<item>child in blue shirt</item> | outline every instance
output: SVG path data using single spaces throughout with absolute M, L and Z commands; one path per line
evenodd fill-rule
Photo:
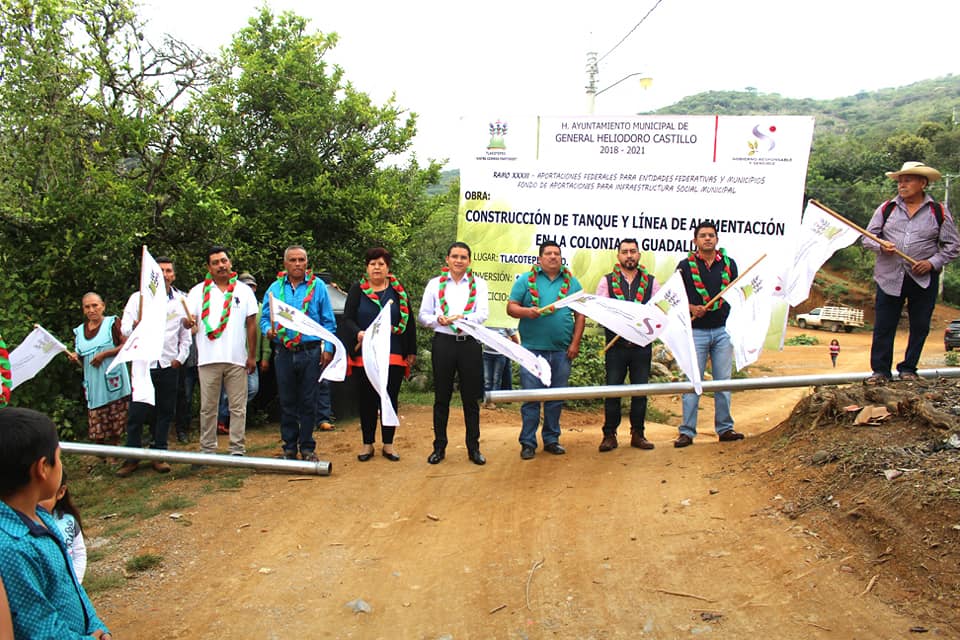
M 62 467 L 56 427 L 48 417 L 33 410 L 7 407 L 0 409 L 0 575 L 5 586 L 16 639 L 55 638 L 59 640 L 81 639 L 113 640 L 106 626 L 98 617 L 93 606 L 71 567 L 67 550 L 55 521 L 38 503 L 55 495 L 61 485 Z

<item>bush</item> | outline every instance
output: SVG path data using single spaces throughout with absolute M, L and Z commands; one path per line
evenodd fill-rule
M 819 344 L 819 340 L 814 336 L 810 336 L 806 334 L 801 334 L 785 340 L 785 344 L 791 346 L 801 345 L 804 346 L 811 346 Z
M 582 337 L 579 356 L 573 361 L 569 382 L 569 387 L 598 386 L 604 385 L 606 381 L 604 350 L 605 342 L 605 334 L 587 329 Z M 573 407 L 601 407 L 604 400 L 597 398 L 581 400 L 567 401 L 567 405 Z

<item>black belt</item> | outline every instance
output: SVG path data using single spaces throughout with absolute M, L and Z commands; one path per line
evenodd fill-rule
M 305 343 L 297 344 L 289 347 L 282 344 L 280 345 L 284 350 L 295 353 L 314 349 L 320 347 L 321 343 L 320 341 L 312 341 Z
M 457 342 L 463 342 L 476 341 L 472 336 L 465 334 L 448 334 L 444 332 L 436 332 L 435 336 L 453 340 Z

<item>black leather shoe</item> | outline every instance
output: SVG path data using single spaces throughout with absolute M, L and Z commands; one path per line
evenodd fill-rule
M 371 451 L 360 454 L 357 455 L 357 459 L 362 462 L 368 461 L 373 458 L 374 453 L 372 449 Z
M 486 459 L 478 449 L 474 451 L 468 452 L 468 457 L 470 461 L 477 465 L 483 465 L 486 463 Z
M 400 460 L 400 456 L 394 453 L 387 452 L 386 450 L 383 450 L 381 455 L 391 461 L 395 462 Z
M 427 460 L 428 463 L 433 465 L 437 464 L 442 461 L 445 457 L 445 451 L 437 449 L 433 451 L 430 455 Z
M 566 453 L 566 450 L 558 443 L 550 443 L 545 445 L 544 446 L 544 450 L 552 454 L 557 455 L 562 455 Z
M 688 435 L 684 434 L 680 434 L 673 444 L 675 448 L 683 448 L 689 446 L 693 444 L 693 439 Z
M 534 459 L 536 451 L 534 447 L 527 445 L 523 445 L 521 451 L 520 455 L 521 459 L 526 460 Z
M 726 442 L 735 441 L 744 439 L 744 435 L 731 429 L 726 431 L 725 431 L 718 436 L 719 441 Z

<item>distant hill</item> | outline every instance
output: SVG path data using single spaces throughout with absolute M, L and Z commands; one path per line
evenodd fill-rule
M 766 94 L 753 91 L 709 91 L 690 96 L 676 103 L 652 113 L 663 115 L 673 114 L 694 115 L 752 115 L 757 114 L 798 115 L 813 115 L 816 119 L 816 133 L 864 135 L 885 137 L 906 127 L 913 129 L 920 122 L 956 122 L 958 101 L 960 103 L 960 77 L 952 74 L 941 78 L 921 81 L 902 87 L 882 89 L 874 92 L 861 92 L 853 96 L 824 100 L 786 98 L 776 94 Z
M 437 195 L 445 193 L 449 190 L 451 183 L 459 179 L 460 173 L 459 169 L 441 171 L 439 184 L 430 186 L 427 190 L 428 195 Z

